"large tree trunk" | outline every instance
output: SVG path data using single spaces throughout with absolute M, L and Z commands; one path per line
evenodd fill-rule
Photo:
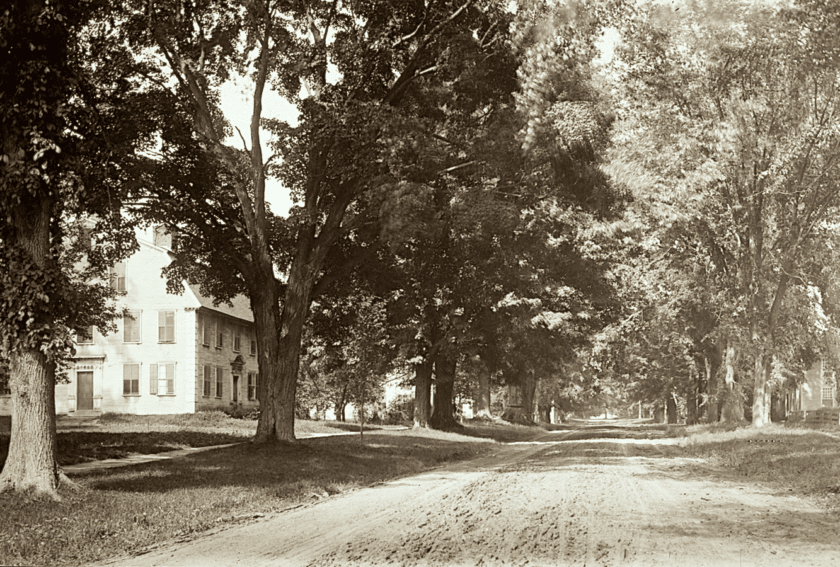
M 454 429 L 460 427 L 455 417 L 453 405 L 453 397 L 458 355 L 438 353 L 435 358 L 434 363 L 435 380 L 434 405 L 429 422 L 430 427 L 440 430 Z
M 21 352 L 12 352 L 10 363 L 10 384 L 12 399 L 12 417 L 11 434 L 8 455 L 0 477 L 0 491 L 32 491 L 34 495 L 58 499 L 57 489 L 61 480 L 56 462 L 55 369 L 55 365 L 47 362 L 44 353 L 28 349 Z
M 508 397 L 506 406 L 502 415 L 502 419 L 511 423 L 516 423 L 526 425 L 534 425 L 534 400 L 536 388 L 536 380 L 532 373 L 527 372 L 518 383 L 508 383 Z
M 697 403 L 698 395 L 697 397 L 698 390 L 695 383 L 692 383 L 687 394 L 686 403 L 686 425 L 694 425 L 698 423 L 698 408 Z
M 314 282 L 305 278 L 296 277 L 294 282 L 290 276 L 287 288 L 282 316 L 277 357 L 278 363 L 275 379 L 266 384 L 265 401 L 261 400 L 261 412 L 255 439 L 256 443 L 275 441 L 295 442 L 294 426 L 295 416 L 295 398 L 300 359 L 303 329 L 310 304 L 310 296 Z
M 739 389 L 735 380 L 734 366 L 735 362 L 735 349 L 730 342 L 727 346 L 724 360 L 725 370 L 725 386 L 722 403 L 720 421 L 725 422 L 738 422 L 744 420 L 743 405 L 743 400 Z
M 695 364 L 689 367 L 689 373 L 688 388 L 686 394 L 686 425 L 693 425 L 699 422 L 700 412 L 702 411 L 698 403 L 698 401 L 702 395 L 703 385 L 703 378 L 702 374 L 699 370 L 699 358 L 694 357 Z
M 706 376 L 706 390 L 707 394 L 706 423 L 716 423 L 719 419 L 718 391 L 719 387 L 718 380 L 718 368 L 713 368 L 712 361 L 707 355 L 704 359 L 704 369 Z
M 432 361 L 425 357 L 422 362 L 414 365 L 415 373 L 415 385 L 414 422 L 414 428 L 428 428 L 431 415 L 431 394 L 432 372 Z
M 535 376 L 532 372 L 527 372 L 525 379 L 525 384 L 523 390 L 523 408 L 532 423 L 534 422 L 536 410 L 536 396 L 537 380 Z
M 10 383 L 12 407 L 12 424 L 8 453 L 0 478 L 0 491 L 30 492 L 39 497 L 59 498 L 57 490 L 62 477 L 56 463 L 55 366 L 38 348 L 20 347 L 10 353 Z M 30 260 L 46 271 L 52 262 L 50 247 L 50 228 L 52 205 L 50 199 L 33 197 L 30 203 L 24 203 L 15 211 L 14 220 L 18 245 Z M 36 318 L 46 319 L 49 313 L 35 313 Z
M 665 418 L 665 408 L 661 406 L 655 406 L 653 414 L 654 418 L 654 422 L 658 424 L 661 423 L 665 423 L 666 419 Z
M 666 404 L 667 424 L 675 424 L 678 422 L 677 407 L 676 399 L 675 395 L 672 393 L 668 395 L 666 400 Z
M 336 401 L 335 406 L 335 412 L 337 421 L 344 422 L 346 421 L 346 416 L 347 396 L 348 386 L 345 384 L 341 392 L 340 398 Z
M 752 426 L 761 427 L 770 423 L 770 375 L 772 368 L 772 358 L 768 355 L 756 357 L 754 369 L 754 382 L 752 412 Z
M 475 401 L 477 410 L 475 417 L 483 419 L 492 419 L 491 406 L 491 397 L 490 376 L 489 372 L 486 368 L 482 368 L 479 373 L 479 386 L 477 399 Z
M 249 295 L 255 323 L 255 329 L 258 348 L 258 365 L 260 372 L 260 378 L 258 382 L 258 398 L 260 405 L 260 411 L 255 438 L 255 442 L 267 442 L 276 438 L 277 417 L 276 408 L 278 401 L 276 397 L 277 393 L 273 386 L 274 378 L 280 374 L 280 353 L 277 338 L 278 323 L 280 319 L 279 308 L 279 299 L 273 290 L 277 288 L 273 273 L 264 274 L 251 288 Z M 294 412 L 294 400 L 290 409 Z
M 758 428 L 771 423 L 771 378 L 773 357 L 772 350 L 775 346 L 775 341 L 777 323 L 789 279 L 789 274 L 794 272 L 792 262 L 786 261 L 782 271 L 768 316 L 768 342 L 771 350 L 757 356 L 754 369 L 754 380 L 752 414 L 752 424 Z

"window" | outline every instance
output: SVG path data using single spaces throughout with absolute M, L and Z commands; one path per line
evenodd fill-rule
M 224 329 L 224 325 L 223 321 L 216 319 L 216 348 L 223 348 Z
M 76 343 L 81 345 L 82 344 L 93 344 L 94 330 L 95 326 L 87 326 L 79 330 L 76 335 Z
M 256 339 L 252 337 L 250 340 L 250 355 L 255 356 L 256 356 L 257 352 L 257 344 Z
M 150 365 L 150 394 L 159 396 L 164 395 L 174 395 L 175 375 L 175 363 L 166 363 L 164 364 L 154 364 Z
M 206 346 L 210 346 L 212 331 L 212 321 L 210 317 L 201 313 L 200 318 L 200 329 L 202 344 Z
M 823 363 L 821 395 L 821 405 L 827 407 L 834 407 L 835 391 L 835 372 L 826 370 L 825 363 Z
M 111 288 L 117 291 L 125 291 L 126 289 L 125 283 L 126 267 L 124 262 L 117 262 L 109 271 Z
M 257 400 L 257 380 L 258 376 L 256 373 L 250 372 L 248 375 L 248 381 L 247 385 L 248 389 L 248 400 Z
M 123 394 L 127 396 L 130 395 L 139 395 L 139 383 L 140 365 L 135 363 L 131 364 L 123 364 Z
M 159 331 L 159 335 L 158 342 L 163 343 L 175 343 L 175 311 L 158 311 L 159 319 L 158 327 Z
M 141 343 L 141 310 L 128 310 L 124 315 L 124 337 L 123 341 L 127 343 Z
M 222 398 L 223 392 L 223 370 L 220 366 L 216 370 L 216 385 L 215 398 Z
M 233 328 L 233 352 L 240 352 L 241 346 L 241 334 L 240 327 L 235 325 Z
M 212 367 L 206 364 L 203 368 L 203 397 L 211 397 L 212 371 Z

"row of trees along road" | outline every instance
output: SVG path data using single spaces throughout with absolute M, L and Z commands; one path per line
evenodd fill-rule
M 744 418 L 743 399 L 752 399 L 752 424 L 759 426 L 770 421 L 771 390 L 789 377 L 797 377 L 821 355 L 830 365 L 835 358 L 830 323 L 836 312 L 835 267 L 836 217 L 840 203 L 840 133 L 838 129 L 840 52 L 837 36 L 840 14 L 830 3 L 804 0 L 792 3 L 732 2 L 707 1 L 647 7 L 622 26 L 623 42 L 615 60 L 615 89 L 620 117 L 609 162 L 613 175 L 629 183 L 635 196 L 633 219 L 641 233 L 635 251 L 627 250 L 626 268 L 637 285 L 625 290 L 627 312 L 623 321 L 602 336 L 599 359 L 643 399 L 686 396 L 689 419 L 697 419 L 700 406 L 710 420 Z
M 3 355 L 11 359 L 13 418 L 12 440 L 0 488 L 56 495 L 54 383 L 56 368 L 72 354 L 72 332 L 93 323 L 105 331 L 114 315 L 105 268 L 133 252 L 135 223 L 162 223 L 179 233 L 179 250 L 166 275 L 173 292 L 187 278 L 221 301 L 243 292 L 251 299 L 259 349 L 261 411 L 255 442 L 293 441 L 295 399 L 305 324 L 316 297 L 372 297 L 386 301 L 394 348 L 412 363 L 437 365 L 440 385 L 453 382 L 458 352 L 506 342 L 497 326 L 518 307 L 520 327 L 542 327 L 562 336 L 582 336 L 582 330 L 561 332 L 567 318 L 579 329 L 598 319 L 592 292 L 603 269 L 581 252 L 581 223 L 590 219 L 586 210 L 610 209 L 614 199 L 597 162 L 607 124 L 586 74 L 601 23 L 617 13 L 613 3 L 581 2 L 562 7 L 547 3 L 474 0 L 423 3 L 220 1 L 147 0 L 58 2 L 12 2 L 2 14 L 3 217 Z M 247 76 L 253 83 L 251 128 L 234 145 L 226 142 L 233 133 L 219 105 L 219 86 L 234 76 Z M 263 117 L 263 93 L 269 88 L 298 106 L 298 126 Z M 287 218 L 273 215 L 264 199 L 267 178 L 281 180 L 298 204 Z M 96 218 L 94 231 L 72 227 Z M 508 285 L 503 276 L 512 269 L 519 281 Z M 581 268 L 582 275 L 561 273 L 564 267 Z M 491 284 L 480 282 L 498 268 Z M 551 307 L 541 310 L 542 293 Z M 589 286 L 574 288 L 575 277 Z M 493 306 L 502 297 L 508 308 Z
M 222 301 L 242 292 L 251 299 L 259 348 L 261 412 L 255 442 L 293 441 L 298 377 L 315 369 L 362 368 L 373 376 L 407 365 L 414 371 L 418 425 L 451 426 L 451 400 L 458 365 L 480 369 L 483 401 L 489 376 L 501 378 L 528 414 L 536 391 L 586 390 L 598 396 L 683 394 L 710 417 L 742 415 L 740 389 L 751 386 L 754 424 L 767 423 L 771 384 L 822 354 L 835 299 L 831 267 L 837 198 L 838 13 L 818 0 L 774 4 L 701 1 L 680 6 L 588 0 L 567 2 L 468 0 L 431 2 L 147 0 L 64 2 L 11 2 L 0 17 L 2 141 L 1 199 L 2 354 L 10 360 L 14 412 L 11 449 L 0 479 L 0 489 L 57 494 L 53 389 L 56 371 L 72 352 L 71 332 L 91 323 L 106 329 L 114 314 L 105 269 L 134 250 L 133 223 L 164 224 L 180 234 L 176 259 L 165 273 L 174 292 L 186 278 Z M 252 80 L 251 129 L 233 132 L 220 107 L 220 85 L 242 75 Z M 621 32 L 611 75 L 594 76 L 595 43 L 607 25 Z M 263 116 L 263 94 L 269 89 L 297 105 L 300 115 L 297 126 Z M 274 215 L 264 199 L 267 178 L 288 186 L 297 204 L 288 217 Z M 577 376 L 556 388 L 537 388 L 538 377 Z M 433 374 L 437 383 L 434 415 L 428 385 Z M 603 324 L 610 324 L 589 349 L 586 345 Z M 96 218 L 92 232 L 78 226 Z

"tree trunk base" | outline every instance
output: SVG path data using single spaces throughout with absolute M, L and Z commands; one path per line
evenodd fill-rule
M 433 413 L 428 423 L 428 428 L 437 430 L 446 431 L 461 430 L 465 427 L 457 421 L 453 416 L 443 416 L 437 413 Z
M 488 411 L 480 411 L 473 417 L 473 421 L 494 421 L 497 419 Z
M 522 407 L 512 406 L 505 407 L 505 409 L 501 417 L 503 420 L 513 424 L 526 425 L 534 425 L 534 422 L 531 416 Z

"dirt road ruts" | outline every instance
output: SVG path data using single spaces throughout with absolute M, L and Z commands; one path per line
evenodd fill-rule
M 255 523 L 205 535 L 196 540 L 109 565 L 211 566 L 216 565 L 341 566 L 345 565 L 434 566 L 557 565 L 731 566 L 840 565 L 840 527 L 822 510 L 801 499 L 719 477 L 696 462 L 680 456 L 681 450 L 669 440 L 645 438 L 651 435 L 629 429 L 589 429 L 548 434 L 535 443 L 503 446 L 495 457 L 466 462 L 351 493 Z

